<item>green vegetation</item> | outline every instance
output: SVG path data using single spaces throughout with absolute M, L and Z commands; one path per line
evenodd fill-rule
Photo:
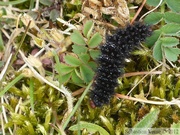
M 180 79 L 179 81 L 180 69 L 179 57 L 180 51 L 179 45 L 180 31 L 180 0 L 147 0 L 140 13 L 138 10 L 144 0 L 114 0 L 114 3 L 110 0 L 88 0 L 84 1 L 80 0 L 40 0 L 39 3 L 34 0 L 15 0 L 3 1 L 0 2 L 0 68 L 1 72 L 0 77 L 0 134 L 5 135 L 78 135 L 85 135 L 89 134 L 98 135 L 122 135 L 130 128 L 134 129 L 128 134 L 135 135 L 136 128 L 180 128 Z M 105 41 L 106 35 L 112 33 L 116 28 L 125 26 L 133 20 L 135 14 L 139 14 L 136 20 L 141 20 L 145 23 L 151 25 L 153 33 L 142 46 L 139 50 L 133 52 L 131 59 L 129 59 L 124 70 L 126 74 L 118 79 L 119 85 L 116 89 L 116 94 L 109 105 L 104 106 L 101 108 L 92 108 L 89 99 L 88 93 L 91 89 L 96 71 L 100 45 Z

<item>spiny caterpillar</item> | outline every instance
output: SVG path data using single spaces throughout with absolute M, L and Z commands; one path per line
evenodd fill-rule
M 131 54 L 132 50 L 133 51 L 139 47 L 141 42 L 145 41 L 146 37 L 150 36 L 151 32 L 150 27 L 140 22 L 137 22 L 131 25 L 127 25 L 126 28 L 120 29 L 119 29 L 112 35 L 108 35 L 106 38 L 106 42 L 100 48 L 101 53 L 98 59 L 97 59 L 99 66 L 97 69 L 97 71 L 96 75 L 94 79 L 93 88 L 90 93 L 90 98 L 93 103 L 96 107 L 99 107 L 109 103 L 111 98 L 115 93 L 114 89 L 118 86 L 118 84 L 117 80 L 123 73 L 123 69 L 125 65 L 125 59 L 129 58 Z

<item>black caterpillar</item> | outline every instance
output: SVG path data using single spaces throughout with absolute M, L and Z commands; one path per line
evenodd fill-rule
M 125 59 L 129 58 L 131 54 L 131 52 L 135 50 L 136 48 L 140 46 L 140 42 L 145 41 L 146 37 L 150 36 L 151 32 L 150 27 L 140 22 L 137 22 L 132 25 L 127 25 L 127 27 L 123 29 L 119 29 L 112 35 L 108 35 L 106 38 L 106 42 L 100 48 L 101 54 L 97 60 L 99 65 L 93 85 L 93 89 L 90 93 L 90 98 L 94 105 L 98 107 L 102 106 L 109 103 L 111 98 L 115 93 L 114 89 L 117 85 L 118 86 L 117 78 L 121 76 L 123 73 L 123 69 L 125 65 Z

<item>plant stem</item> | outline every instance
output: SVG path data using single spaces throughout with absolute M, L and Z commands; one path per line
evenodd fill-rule
M 0 90 L 4 89 L 3 88 L 2 82 L 3 82 L 6 76 L 7 72 L 14 62 L 18 53 L 18 52 L 20 49 L 23 43 L 25 38 L 31 22 L 30 20 L 26 28 L 25 33 L 24 33 L 20 43 L 14 55 L 13 55 L 11 60 L 7 68 L 7 69 L 4 74 L 1 80 L 0 81 Z M 0 95 L 3 96 L 1 94 L 2 94 L 4 90 L 3 91 L 2 90 Z M 6 92 L 5 90 L 4 94 Z
M 24 33 L 20 43 L 19 46 L 18 46 L 16 51 L 12 58 L 10 65 L 11 66 L 15 60 L 18 53 L 23 43 L 26 36 L 27 32 L 29 29 L 30 23 L 31 25 L 31 19 L 28 24 L 26 30 L 25 28 L 25 33 Z
M 66 128 L 71 118 L 75 113 L 81 104 L 81 103 L 83 100 L 85 96 L 88 92 L 90 88 L 91 84 L 92 86 L 92 80 L 86 88 L 82 95 L 79 99 L 75 106 L 74 107 L 74 108 L 70 114 L 65 122 L 62 127 L 63 130 Z

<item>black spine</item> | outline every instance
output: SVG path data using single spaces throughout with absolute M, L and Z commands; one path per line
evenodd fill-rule
M 138 46 L 139 48 L 140 42 L 141 42 L 145 41 L 146 37 L 148 37 L 151 33 L 150 27 L 146 25 L 139 22 L 137 22 L 132 25 L 128 25 L 126 28 L 122 29 L 118 29 L 115 34 L 108 36 L 107 36 L 105 44 L 101 46 L 100 51 L 101 51 L 101 55 L 99 56 L 98 61 L 99 67 L 98 67 L 96 76 L 94 82 L 93 86 L 93 90 L 90 93 L 90 98 L 94 104 L 95 106 L 99 107 L 110 102 L 111 97 L 115 94 L 114 90 L 117 85 L 118 85 L 117 78 L 121 76 L 123 74 L 122 69 L 124 68 L 125 64 L 125 59 L 130 57 L 131 52 L 135 50 Z

